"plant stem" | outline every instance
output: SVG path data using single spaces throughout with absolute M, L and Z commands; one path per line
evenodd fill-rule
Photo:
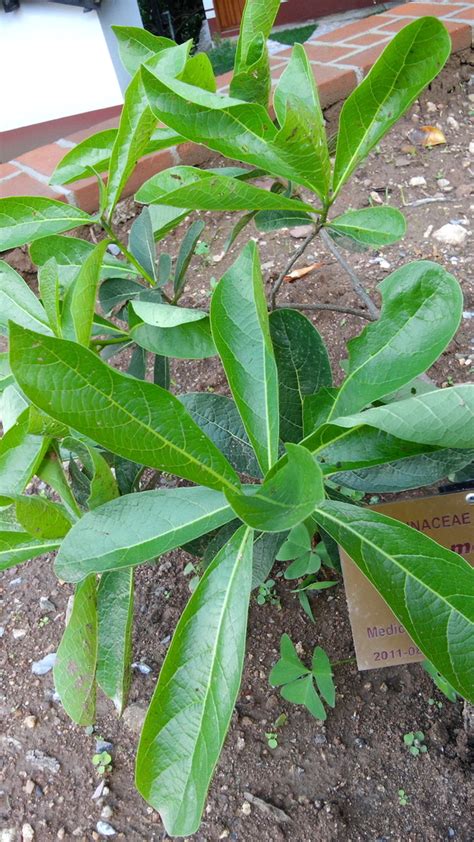
M 286 303 L 283 305 L 275 305 L 275 309 L 288 309 L 322 311 L 333 311 L 346 314 L 353 315 L 363 318 L 369 321 L 373 320 L 372 316 L 362 310 L 353 308 L 327 304 L 307 304 L 295 302 L 296 303 Z
M 101 339 L 100 337 L 94 338 L 90 341 L 93 344 L 99 345 L 103 347 L 116 344 L 122 344 L 125 342 L 130 341 L 131 337 L 127 334 L 123 334 L 122 336 L 109 338 L 110 339 Z
M 336 246 L 326 231 L 321 230 L 321 238 L 326 247 L 333 255 L 350 278 L 353 289 L 367 308 L 372 318 L 377 319 L 381 313 L 363 287 L 358 277 L 352 268 L 341 254 Z
M 315 238 L 321 227 L 322 222 L 318 222 L 315 226 L 314 230 L 308 235 L 300 247 L 295 252 L 283 271 L 282 271 L 272 287 L 271 294 L 270 305 L 271 309 L 275 309 L 276 303 L 276 297 L 285 277 L 291 270 L 293 266 L 302 255 L 311 241 Z
M 342 665 L 348 663 L 356 663 L 356 658 L 354 657 L 349 657 L 351 658 L 344 659 L 337 661 L 331 662 L 331 666 L 333 667 Z

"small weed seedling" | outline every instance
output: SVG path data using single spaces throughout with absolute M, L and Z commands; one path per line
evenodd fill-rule
M 298 656 L 295 648 L 288 634 L 283 634 L 280 641 L 280 659 L 273 668 L 269 677 L 269 683 L 273 686 L 281 686 L 280 695 L 288 701 L 305 706 L 316 719 L 325 720 L 327 716 L 321 697 L 331 707 L 335 707 L 335 690 L 331 665 L 328 656 L 321 647 L 316 647 L 313 652 L 311 669 L 307 668 Z M 320 695 L 316 692 L 315 683 Z
M 266 603 L 277 606 L 279 611 L 281 607 L 281 602 L 279 597 L 275 590 L 275 579 L 269 579 L 259 586 L 256 600 L 259 605 L 263 605 Z
M 440 701 L 433 699 L 435 698 L 430 697 L 428 700 L 428 704 L 429 706 L 433 706 L 439 709 L 443 709 L 443 703 Z
M 416 732 L 409 732 L 403 735 L 403 740 L 404 744 L 412 755 L 416 757 L 423 753 L 427 753 L 428 749 L 424 743 L 425 737 L 423 732 L 418 731 Z
M 189 590 L 193 593 L 197 586 L 200 578 L 198 569 L 193 562 L 189 562 L 185 567 L 183 572 L 185 576 L 192 576 L 188 582 Z
M 102 752 L 94 754 L 92 758 L 92 764 L 96 767 L 98 774 L 102 776 L 106 773 L 111 772 L 112 768 L 112 758 L 110 754 L 106 751 L 102 751 Z
M 273 724 L 274 731 L 266 732 L 265 735 L 269 749 L 275 749 L 278 745 L 278 729 L 282 728 L 286 723 L 288 718 L 286 714 L 282 712 L 277 718 Z
M 411 798 L 411 796 L 406 793 L 403 789 L 399 789 L 398 792 L 398 797 L 400 806 L 408 806 L 410 802 Z

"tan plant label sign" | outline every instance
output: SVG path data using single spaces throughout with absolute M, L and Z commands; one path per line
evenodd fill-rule
M 424 660 L 424 656 L 376 590 L 345 552 L 340 550 L 345 587 L 358 668 L 364 670 Z M 443 546 L 457 552 L 474 565 L 474 506 L 466 501 L 467 491 L 454 493 L 400 501 L 369 507 L 374 510 L 401 521 L 422 532 Z

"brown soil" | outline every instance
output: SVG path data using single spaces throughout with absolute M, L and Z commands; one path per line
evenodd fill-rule
M 252 600 L 247 658 L 242 688 L 227 742 L 212 785 L 201 829 L 193 838 L 205 842 L 228 838 L 237 842 L 288 840 L 299 842 L 367 842 L 426 842 L 449 839 L 469 842 L 468 749 L 461 704 L 444 701 L 418 665 L 358 673 L 353 663 L 336 667 L 337 705 L 323 726 L 301 709 L 288 705 L 268 684 L 268 674 L 277 657 L 280 635 L 287 631 L 307 658 L 316 644 L 324 645 L 333 660 L 351 658 L 353 650 L 343 588 L 320 593 L 314 600 L 315 626 L 303 616 L 286 583 L 277 580 L 281 606 L 259 606 Z M 5 720 L 1 746 L 5 756 L 0 799 L 1 827 L 15 831 L 0 840 L 21 839 L 22 824 L 30 823 L 39 842 L 57 839 L 97 840 L 96 824 L 105 805 L 113 810 L 106 819 L 117 831 L 117 838 L 131 841 L 167 839 L 159 818 L 133 789 L 133 770 L 137 719 L 148 703 L 173 629 L 190 592 L 183 571 L 189 556 L 175 551 L 157 565 L 144 565 L 137 570 L 134 659 L 152 667 L 149 676 L 134 670 L 129 712 L 119 721 L 104 698 L 99 703 L 95 736 L 70 723 L 54 696 L 51 673 L 39 678 L 31 673 L 31 663 L 58 648 L 70 587 L 57 582 L 49 558 L 38 559 L 6 573 L 0 590 L 4 600 L 1 711 Z M 432 225 L 436 229 L 453 219 L 465 219 L 468 230 L 472 209 L 472 169 L 469 154 L 470 76 L 469 55 L 452 58 L 447 69 L 376 151 L 345 190 L 336 209 L 367 206 L 370 192 L 387 193 L 393 206 L 438 194 L 443 201 L 405 209 L 409 232 L 402 243 L 382 251 L 392 270 L 418 257 L 434 259 L 454 273 L 463 287 L 466 311 L 473 311 L 470 236 L 462 247 L 443 247 L 424 232 Z M 226 214 L 203 214 L 207 224 L 203 237 L 211 246 L 211 259 L 194 257 L 185 304 L 206 304 L 211 275 L 220 276 L 249 235 L 257 237 L 268 283 L 300 243 L 283 232 L 262 236 L 248 228 L 226 259 L 214 264 L 233 220 Z M 317 301 L 355 307 L 361 306 L 340 269 L 317 242 L 302 261 L 324 261 L 322 271 L 282 290 L 281 301 Z M 465 317 L 454 341 L 429 373 L 438 385 L 469 380 L 469 366 L 463 363 L 472 353 L 472 321 Z M 313 319 L 328 345 L 337 378 L 346 341 L 361 329 L 360 318 L 322 312 Z M 225 390 L 224 375 L 215 361 L 174 364 L 173 377 L 178 389 Z M 107 791 L 99 801 L 91 799 L 99 780 L 91 762 L 97 734 L 113 743 L 113 770 L 107 777 Z M 407 154 L 410 130 L 426 123 L 440 125 L 448 144 Z M 367 254 L 348 257 L 371 292 L 386 271 Z M 428 753 L 415 759 L 403 746 L 403 734 L 414 729 L 425 731 Z M 292 821 L 285 825 L 245 800 L 246 791 L 285 811 Z M 267 748 L 265 733 L 283 710 L 289 715 L 275 750 Z M 27 757 L 33 749 L 58 760 L 59 771 L 39 771 Z M 23 250 L 11 253 L 8 260 L 33 281 L 32 268 Z M 119 226 L 126 231 L 137 210 L 131 201 L 121 205 Z M 179 229 L 162 244 L 174 254 L 183 230 Z M 409 187 L 411 176 L 424 175 L 427 188 Z M 452 191 L 440 193 L 436 177 L 448 178 Z M 56 608 L 48 613 L 40 607 L 40 597 L 48 596 Z M 399 805 L 398 789 L 410 795 L 409 805 Z M 443 703 L 441 707 L 427 703 L 430 696 Z

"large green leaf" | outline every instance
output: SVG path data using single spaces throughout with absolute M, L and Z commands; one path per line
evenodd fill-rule
M 341 111 L 334 171 L 334 193 L 336 194 L 352 172 L 416 98 L 440 71 L 451 52 L 451 43 L 449 35 L 443 23 L 435 17 L 423 17 L 412 22 L 393 37 L 363 81 L 347 99 Z
M 404 236 L 406 231 L 406 220 L 402 213 L 397 209 L 386 206 L 376 206 L 355 210 L 350 210 L 333 219 L 327 224 L 326 229 L 338 245 L 354 250 L 362 250 L 368 248 L 374 248 L 378 249 L 396 242 Z
M 58 201 L 42 197 L 9 197 L 0 199 L 0 252 L 31 242 L 47 235 L 63 232 L 85 224 L 92 223 L 93 219 L 89 214 L 74 206 Z
M 208 54 L 204 52 L 200 52 L 194 54 L 189 58 L 183 71 L 179 76 L 182 81 L 189 83 L 208 91 L 215 92 L 217 87 L 215 74 Z
M 57 420 L 73 428 L 114 453 L 141 464 L 167 471 L 218 490 L 240 484 L 238 477 L 227 461 L 189 416 L 178 399 L 165 390 L 151 383 L 140 381 L 116 371 L 99 360 L 94 353 L 71 342 L 42 336 L 12 324 L 10 331 L 10 362 L 15 378 L 27 396 L 40 408 Z
M 317 330 L 307 318 L 296 310 L 281 310 L 272 311 L 270 318 L 270 331 L 278 370 L 280 421 L 280 437 L 283 441 L 298 442 L 303 438 L 303 401 L 305 396 L 314 394 L 323 386 L 331 386 L 332 381 L 330 363 L 325 345 Z
M 43 307 L 33 292 L 20 275 L 4 261 L 0 261 L 0 333 L 6 334 L 9 319 L 26 327 L 33 328 L 41 333 L 51 335 L 52 331 L 48 323 L 48 317 Z
M 298 200 L 287 198 L 282 194 L 263 189 L 241 180 L 188 166 L 176 166 L 154 175 L 140 187 L 134 198 L 139 202 L 169 205 L 197 210 L 224 210 L 235 211 L 239 210 L 284 209 L 299 211 L 312 211 L 313 207 Z
M 265 37 L 260 33 L 254 37 L 247 53 L 245 64 L 242 62 L 238 68 L 236 67 L 230 83 L 229 91 L 231 96 L 247 102 L 256 102 L 267 108 L 271 87 L 271 77 L 269 56 Z
M 402 267 L 388 276 L 378 285 L 383 301 L 382 311 L 379 320 L 368 325 L 361 334 L 348 342 L 349 356 L 348 374 L 341 387 L 329 415 L 328 420 L 356 412 L 368 404 L 396 390 L 430 367 L 446 347 L 456 332 L 462 316 L 462 293 L 457 280 L 440 266 L 429 261 L 418 261 Z
M 106 171 L 109 165 L 111 152 L 117 136 L 117 129 L 113 128 L 92 134 L 67 152 L 56 167 L 49 181 L 50 184 L 60 184 L 64 185 L 75 181 L 80 178 L 91 175 L 91 168 L 100 173 Z
M 30 255 L 33 262 L 38 266 L 42 266 L 53 257 L 59 266 L 61 285 L 67 288 L 77 274 L 82 265 L 94 248 L 94 244 L 82 239 L 57 235 L 43 237 L 32 244 L 30 248 Z M 137 274 L 137 270 L 133 267 L 111 255 L 105 253 L 101 269 L 101 279 L 111 278 L 118 279 Z
M 33 539 L 31 535 L 25 532 L 5 530 L 3 524 L 0 533 L 0 570 L 4 570 L 14 566 L 22 562 L 36 557 L 41 554 L 51 552 L 58 548 L 60 541 L 56 540 L 37 539 Z
M 247 55 L 253 44 L 257 35 L 262 34 L 265 40 L 269 38 L 280 4 L 280 0 L 247 0 L 242 15 L 236 52 L 234 68 L 236 72 L 247 66 Z
M 62 314 L 62 326 L 64 335 L 87 347 L 89 345 L 101 268 L 105 252 L 109 241 L 104 240 L 97 244 L 86 258 L 66 296 Z
M 60 295 L 60 285 L 58 265 L 54 257 L 40 267 L 38 273 L 38 280 L 39 292 L 42 303 L 48 319 L 49 324 L 55 336 L 62 337 L 61 320 Z M 11 320 L 18 323 L 18 320 L 13 316 Z M 31 321 L 24 325 L 31 328 Z
M 317 503 L 324 499 L 324 488 L 321 470 L 309 451 L 299 445 L 288 443 L 286 460 L 271 472 L 261 485 L 248 485 L 244 492 L 225 491 L 229 503 L 242 521 L 257 529 L 270 532 L 280 532 L 290 529 L 311 515 Z
M 321 427 L 311 435 L 301 442 L 321 463 L 324 474 L 331 474 L 341 470 L 354 470 L 358 468 L 381 465 L 403 457 L 410 457 L 433 451 L 433 447 L 425 444 L 402 440 L 379 429 L 366 425 L 346 429 L 330 424 Z
M 97 682 L 106 695 L 111 699 L 120 715 L 126 703 L 131 677 L 132 626 L 133 614 L 134 577 L 132 568 L 105 573 L 101 578 L 98 590 L 98 641 Z
M 235 517 L 223 494 L 200 487 L 183 487 L 126 495 L 103 505 L 85 515 L 75 525 L 63 542 L 55 564 L 56 573 L 62 580 L 76 582 L 93 572 L 102 572 L 136 565 L 154 558 L 223 525 Z
M 156 119 L 150 109 L 142 86 L 140 71 L 137 71 L 126 91 L 118 132 L 111 152 L 107 193 L 106 213 L 110 217 L 127 181 L 139 159 L 144 153 L 156 123 Z
M 254 216 L 254 224 L 258 231 L 268 232 L 284 228 L 293 227 L 301 225 L 313 224 L 313 218 L 306 213 L 299 211 L 275 211 L 259 211 Z
M 236 471 L 252 477 L 261 477 L 261 472 L 253 449 L 251 445 L 235 403 L 229 398 L 223 395 L 203 392 L 193 392 L 178 396 L 191 416 L 229 461 Z
M 450 449 L 440 449 L 414 456 L 406 456 L 380 466 L 337 473 L 331 477 L 333 481 L 344 486 L 365 492 L 376 493 L 395 493 L 411 489 L 429 486 L 460 470 L 470 464 L 474 456 L 474 451 Z
M 143 66 L 141 73 L 144 85 L 151 107 L 156 117 L 190 140 L 202 144 L 231 158 L 245 162 L 306 186 L 315 191 L 319 188 L 310 167 L 305 168 L 305 158 L 300 151 L 277 141 L 278 132 L 265 109 L 257 103 L 250 103 L 195 88 L 176 79 L 170 80 L 163 76 L 159 78 Z
M 139 792 L 159 813 L 167 832 L 174 836 L 189 836 L 198 829 L 209 784 L 227 732 L 239 689 L 242 673 L 252 572 L 252 530 L 241 527 L 223 548 L 205 572 L 180 619 L 166 656 L 144 725 L 137 754 L 136 781 Z
M 264 475 L 277 459 L 279 434 L 278 375 L 270 334 L 267 308 L 258 254 L 255 244 L 250 242 L 244 249 L 234 264 L 227 270 L 214 291 L 211 302 L 211 326 L 215 344 L 220 355 L 236 404 Z
M 117 39 L 121 59 L 124 66 L 132 77 L 140 66 L 144 62 L 164 49 L 175 46 L 175 42 L 162 36 L 157 36 L 146 30 L 138 27 L 113 25 L 112 29 Z
M 55 686 L 67 715 L 75 722 L 81 725 L 94 725 L 96 693 L 95 675 L 97 660 L 97 599 L 96 576 L 90 576 L 76 587 L 72 612 L 57 651 L 55 664 L 53 670 Z
M 33 538 L 52 540 L 64 537 L 71 528 L 71 521 L 62 506 L 47 499 L 36 495 L 24 495 L 17 498 L 15 505 L 16 516 L 18 521 L 22 526 Z
M 47 448 L 47 441 L 41 437 L 28 434 L 29 412 L 27 408 L 18 418 L 14 425 L 0 438 L 0 497 L 13 498 L 22 493 L 27 484 L 41 463 Z
M 459 693 L 472 701 L 474 697 L 474 663 L 472 657 L 474 641 L 474 569 L 459 555 L 441 546 L 425 535 L 404 524 L 370 510 L 335 502 L 324 502 L 315 512 L 315 519 L 343 548 L 382 596 L 419 648 Z
M 149 278 L 156 283 L 157 279 L 156 262 L 156 250 L 152 220 L 148 208 L 144 208 L 140 215 L 136 217 L 131 227 L 129 235 L 129 248 L 132 254 L 148 274 Z
M 342 426 L 354 426 L 360 424 L 368 424 L 407 441 L 447 448 L 465 448 L 470 449 L 474 447 L 474 385 L 465 384 L 437 390 L 394 403 L 369 409 L 365 412 L 343 418 L 337 418 L 333 423 Z
M 145 349 L 162 356 L 186 359 L 201 359 L 211 357 L 217 354 L 211 332 L 209 316 L 205 315 L 202 320 L 184 323 L 170 328 L 154 327 L 146 323 L 136 324 L 131 331 L 131 335 L 136 343 Z
M 168 233 L 179 225 L 181 221 L 185 219 L 189 212 L 187 209 L 177 208 L 165 206 L 156 206 L 152 205 L 149 208 L 153 229 L 155 241 L 159 240 L 166 236 Z
M 315 190 L 324 203 L 328 199 L 331 177 L 331 169 L 323 116 L 313 70 L 303 46 L 295 43 L 291 57 L 277 84 L 274 95 L 274 107 L 281 129 L 277 140 L 285 144 L 287 150 L 292 149 L 296 158 L 299 158 L 301 171 L 307 173 L 311 179 Z

